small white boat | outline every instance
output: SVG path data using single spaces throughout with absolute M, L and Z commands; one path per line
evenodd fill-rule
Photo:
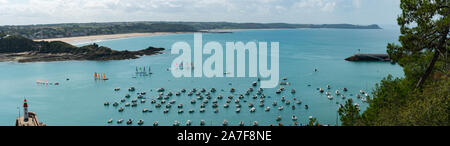
M 275 106 L 277 105 L 277 102 L 275 100 L 272 105 Z
M 320 87 L 319 92 L 323 93 L 325 91 L 323 90 L 325 89 L 321 88 Z
M 335 93 L 336 95 L 340 95 L 340 91 L 338 90 L 336 90 Z
M 328 95 L 328 99 L 330 99 L 330 100 L 334 98 L 332 97 L 334 96 Z
M 327 89 L 330 89 L 332 87 L 329 85 L 327 85 Z
M 237 108 L 236 111 L 236 113 L 239 113 L 241 109 L 239 108 Z
M 146 112 L 148 112 L 148 110 L 149 109 L 145 108 L 141 111 L 145 113 Z
M 240 121 L 239 125 L 242 126 L 244 126 L 244 122 L 242 121 Z
M 279 106 L 278 110 L 279 108 L 279 110 L 283 110 L 284 107 L 283 106 Z
M 119 91 L 121 89 L 119 88 L 115 88 L 114 91 Z
M 186 126 L 191 126 L 191 122 L 192 121 L 188 120 L 187 119 Z
M 155 121 L 153 124 L 153 126 L 158 126 L 159 122 L 158 124 L 158 121 Z
M 173 126 L 179 126 L 179 123 L 176 119 L 173 124 Z
M 265 109 L 266 112 L 270 111 L 270 107 L 268 105 Z
M 257 111 L 256 110 L 256 109 L 257 108 L 253 107 L 248 111 L 253 112 Z
M 108 120 L 107 123 L 112 123 L 113 121 L 112 117 L 111 119 Z
M 253 126 L 258 126 L 258 122 L 256 121 L 254 121 L 253 124 Z
M 123 122 L 123 119 L 118 119 L 120 120 L 117 120 L 118 125 L 119 124 Z
M 125 123 L 128 125 L 132 124 L 132 119 L 130 119 Z
M 201 113 L 205 112 L 205 108 L 201 108 L 200 111 Z
M 214 109 L 214 113 L 218 113 L 220 111 L 217 109 L 218 108 Z
M 118 110 L 119 112 L 123 112 L 124 110 L 124 108 L 120 107 Z
M 297 121 L 297 117 L 294 115 L 293 114 L 292 119 L 293 121 Z
M 190 109 L 189 112 L 190 113 L 194 113 L 194 109 Z

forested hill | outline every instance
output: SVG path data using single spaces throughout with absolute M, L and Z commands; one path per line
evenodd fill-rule
M 341 24 L 298 24 L 276 23 L 240 23 L 218 22 L 111 22 L 107 23 L 77 23 L 55 24 L 29 25 L 16 25 L 0 26 L 0 33 L 11 35 L 19 35 L 31 39 L 44 39 L 53 38 L 70 37 L 94 35 L 116 34 L 125 33 L 138 33 L 161 32 L 195 32 L 210 29 L 260 29 L 283 28 L 325 28 L 348 29 L 382 29 L 377 25 L 363 25 Z

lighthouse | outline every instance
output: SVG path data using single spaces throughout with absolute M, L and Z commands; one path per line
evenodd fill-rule
M 24 99 L 24 105 L 23 103 L 24 113 L 24 121 L 27 122 L 29 117 L 28 112 L 28 106 L 27 101 L 28 100 Z

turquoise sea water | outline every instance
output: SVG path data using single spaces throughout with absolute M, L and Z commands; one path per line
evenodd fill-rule
M 250 98 L 256 91 L 240 100 L 241 112 L 236 114 L 234 100 L 248 89 L 256 78 L 174 78 L 171 73 L 167 71 L 172 61 L 178 55 L 170 55 L 170 46 L 177 41 L 187 41 L 193 49 L 193 33 L 130 38 L 104 41 L 97 43 L 118 50 L 138 50 L 151 46 L 167 48 L 164 54 L 151 56 L 146 56 L 133 60 L 109 61 L 73 61 L 28 63 L 0 62 L 0 125 L 14 125 L 15 119 L 19 113 L 18 107 L 22 105 L 25 96 L 29 102 L 29 110 L 37 113 L 39 120 L 49 125 L 117 125 L 115 121 L 122 118 L 126 121 L 129 117 L 134 120 L 134 125 L 140 119 L 146 120 L 144 125 L 151 126 L 154 121 L 158 121 L 160 126 L 172 125 L 176 119 L 183 126 L 187 120 L 192 120 L 192 125 L 199 125 L 200 120 L 205 120 L 206 125 L 222 125 L 223 120 L 227 120 L 229 125 L 238 125 L 239 121 L 244 121 L 246 125 L 250 125 L 254 121 L 258 121 L 259 125 L 277 124 L 276 117 L 281 115 L 283 125 L 292 125 L 291 115 L 297 116 L 299 123 L 303 124 L 307 122 L 309 116 L 317 117 L 320 123 L 334 125 L 336 121 L 337 102 L 343 103 L 343 99 L 334 95 L 334 90 L 345 87 L 350 90 L 344 94 L 349 98 L 353 98 L 364 109 L 368 106 L 355 96 L 360 90 L 371 91 L 380 80 L 390 74 L 397 77 L 404 76 L 401 67 L 385 62 L 348 62 L 343 59 L 357 53 L 357 49 L 361 49 L 361 53 L 385 53 L 387 43 L 396 41 L 399 34 L 397 30 L 391 29 L 369 30 L 323 29 L 297 29 L 293 30 L 250 30 L 221 34 L 203 34 L 203 43 L 210 41 L 219 41 L 225 48 L 225 41 L 264 41 L 269 42 L 276 41 L 280 42 L 280 77 L 286 77 L 291 84 L 284 87 L 288 90 L 280 94 L 275 94 L 276 88 L 264 90 L 265 97 L 265 107 L 258 107 L 259 99 Z M 201 100 L 194 104 L 189 103 L 194 96 L 187 96 L 187 92 L 179 96 L 172 95 L 167 101 L 174 99 L 176 103 L 172 105 L 168 114 L 163 113 L 165 107 L 157 108 L 149 102 L 159 94 L 154 90 L 163 86 L 168 91 L 176 92 L 183 88 L 189 91 L 193 88 L 202 89 L 216 88 L 217 92 L 213 93 L 204 113 L 199 112 Z M 142 91 L 147 92 L 145 104 L 138 102 L 138 107 L 126 107 L 120 102 L 128 92 L 132 96 L 125 102 L 130 102 L 138 96 L 135 94 Z M 133 78 L 136 66 L 151 66 L 153 76 Z M 318 92 L 316 88 L 326 88 L 326 85 L 331 85 L 331 92 L 335 98 L 331 100 L 327 99 L 326 95 Z M 93 72 L 107 73 L 108 81 L 94 81 Z M 237 88 L 229 108 L 222 108 L 230 94 L 230 88 Z M 218 101 L 219 113 L 213 113 L 212 102 L 219 94 L 225 97 Z M 59 86 L 49 85 L 37 85 L 35 80 L 47 80 L 51 82 L 60 82 Z M 292 101 L 290 105 L 286 105 L 280 101 L 281 95 Z M 250 114 L 248 105 L 251 101 L 255 106 L 256 112 Z M 184 113 L 178 114 L 177 104 L 184 104 Z M 136 92 L 130 93 L 127 89 L 132 86 L 136 87 Z M 304 102 L 300 105 L 295 104 L 293 97 Z M 117 108 L 111 105 L 115 101 L 121 103 Z M 120 107 L 125 107 L 124 113 L 116 111 Z M 266 106 L 272 107 L 268 113 L 263 110 Z M 143 108 L 147 108 L 153 112 L 143 113 Z M 112 124 L 105 122 L 111 118 L 115 120 Z M 291 88 L 295 88 L 296 94 L 290 94 Z M 110 107 L 102 104 L 107 101 L 111 102 Z M 277 101 L 278 106 L 272 106 L 272 101 Z M 285 108 L 280 111 L 276 108 L 281 105 Z M 122 88 L 117 93 L 113 89 L 118 87 Z M 188 109 L 195 109 L 195 113 L 189 113 Z M 295 110 L 290 109 L 292 105 L 296 106 Z M 310 109 L 303 108 L 306 103 Z M 313 72 L 316 67 L 319 72 Z

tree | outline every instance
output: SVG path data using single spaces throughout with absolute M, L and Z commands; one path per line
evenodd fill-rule
M 435 67 L 436 63 L 441 56 L 445 61 L 444 70 L 448 70 L 448 59 L 447 59 L 449 47 L 449 41 L 450 17 L 449 19 L 450 12 L 449 5 L 450 1 L 446 0 L 401 0 L 400 6 L 402 10 L 402 14 L 397 19 L 398 23 L 401 27 L 401 35 L 399 39 L 401 46 L 396 45 L 392 43 L 388 45 L 388 52 L 393 60 L 399 61 L 399 64 L 403 66 L 407 63 L 415 63 L 413 62 L 406 62 L 406 60 L 411 61 L 411 59 L 405 59 L 401 60 L 402 58 L 415 57 L 420 57 L 429 53 L 433 54 L 431 60 L 428 61 L 426 68 L 416 68 L 423 70 L 423 72 L 414 87 L 420 89 L 432 72 Z
M 342 121 L 342 125 L 345 126 L 357 125 L 356 124 L 357 120 L 361 117 L 360 116 L 359 112 L 360 110 L 358 106 L 353 104 L 353 100 L 351 98 L 347 100 L 344 106 L 341 106 L 338 110 L 338 112 L 340 116 L 340 120 Z

